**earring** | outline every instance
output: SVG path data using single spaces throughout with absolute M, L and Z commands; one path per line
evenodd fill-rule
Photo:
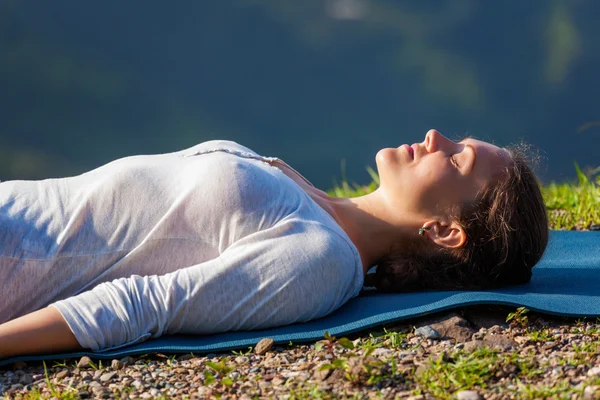
M 429 231 L 431 229 L 430 225 L 429 227 L 425 227 L 419 228 L 419 234 L 420 236 L 424 236 L 425 232 L 425 231 Z

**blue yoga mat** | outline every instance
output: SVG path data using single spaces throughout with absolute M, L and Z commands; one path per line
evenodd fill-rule
M 528 284 L 487 291 L 453 291 L 398 294 L 385 294 L 370 290 L 363 290 L 360 295 L 326 317 L 308 322 L 258 331 L 242 331 L 203 336 L 175 335 L 152 339 L 142 343 L 104 352 L 93 352 L 89 351 L 46 355 L 16 357 L 0 361 L 0 366 L 19 361 L 77 358 L 85 355 L 101 359 L 110 359 L 157 352 L 166 353 L 194 353 L 198 355 L 213 352 L 222 352 L 235 349 L 246 349 L 266 337 L 273 338 L 276 344 L 311 342 L 323 339 L 325 331 L 338 337 L 381 325 L 445 310 L 474 304 L 490 304 L 524 306 L 532 310 L 557 315 L 577 317 L 600 317 L 600 232 L 551 231 L 549 244 L 543 258 L 534 269 L 532 280 Z

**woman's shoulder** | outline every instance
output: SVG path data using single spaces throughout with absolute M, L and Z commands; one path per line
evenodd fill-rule
M 364 276 L 362 262 L 358 250 L 346 233 L 337 225 L 331 222 L 329 218 L 324 218 L 321 213 L 315 213 L 297 219 L 295 225 L 299 233 L 302 233 L 302 239 L 299 238 L 297 243 L 298 247 L 303 247 L 299 251 L 309 252 L 313 256 L 313 260 L 317 262 L 324 259 L 331 261 L 336 265 L 340 267 L 339 272 L 345 275 L 349 272 L 353 275 L 352 281 L 353 285 L 352 292 L 357 295 L 363 284 Z

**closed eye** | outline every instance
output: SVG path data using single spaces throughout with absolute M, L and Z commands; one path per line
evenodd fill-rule
M 450 159 L 452 163 L 455 167 L 460 168 L 460 166 L 457 162 L 455 156 L 451 156 Z

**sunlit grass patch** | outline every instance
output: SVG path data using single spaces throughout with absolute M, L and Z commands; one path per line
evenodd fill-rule
M 464 352 L 460 350 L 453 353 L 446 357 L 442 355 L 436 358 L 429 359 L 429 364 L 422 365 L 416 370 L 414 378 L 420 389 L 425 392 L 430 393 L 437 398 L 448 399 L 457 391 L 475 388 L 479 388 L 483 389 L 488 387 L 488 381 L 495 376 L 498 370 L 501 357 L 497 351 L 487 348 L 482 348 L 469 352 Z
M 583 395 L 583 387 L 581 388 L 575 387 L 571 385 L 568 379 L 563 379 L 555 382 L 551 385 L 541 384 L 525 384 L 518 380 L 517 381 L 517 389 L 508 389 L 517 399 L 545 399 L 549 398 L 554 399 L 563 399 L 568 400 L 572 399 L 574 395 L 579 396 Z
M 594 180 L 593 176 L 587 176 L 580 170 L 578 165 L 575 164 L 579 182 L 577 183 L 552 183 L 544 187 L 542 192 L 546 206 L 549 212 L 549 219 L 552 229 L 561 230 L 577 228 L 587 229 L 593 224 L 600 224 L 600 175 Z

